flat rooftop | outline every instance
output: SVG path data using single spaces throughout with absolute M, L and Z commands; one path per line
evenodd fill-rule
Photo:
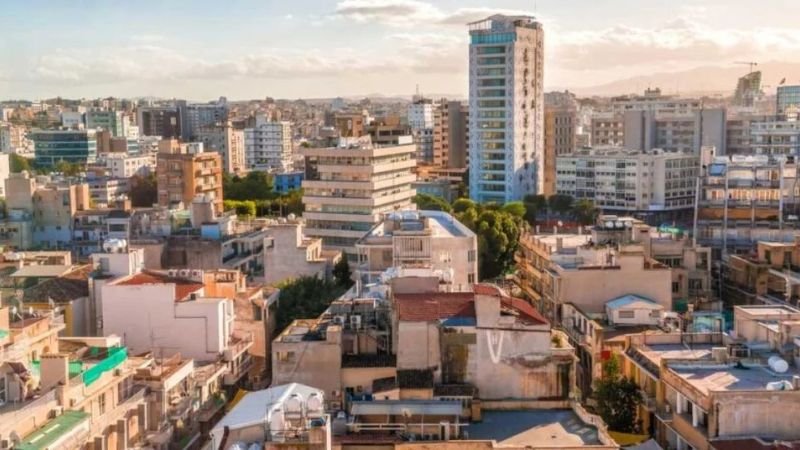
M 799 310 L 788 305 L 737 305 L 735 309 L 740 309 L 752 316 L 754 315 L 773 316 L 800 314 L 800 310 Z
M 586 424 L 571 409 L 558 410 L 483 411 L 481 423 L 472 423 L 465 428 L 470 440 L 495 440 L 499 445 L 504 446 L 544 448 L 567 446 L 577 447 L 587 445 L 600 445 L 597 429 L 593 426 Z
M 676 343 L 677 344 L 657 344 L 638 347 L 638 351 L 654 363 L 660 366 L 661 359 L 691 359 L 702 360 L 711 359 L 711 350 L 716 345 L 708 344 L 694 344 L 690 346 Z
M 768 383 L 785 381 L 791 383 L 794 375 L 798 375 L 798 371 L 794 367 L 782 374 L 778 374 L 763 366 L 707 366 L 708 367 L 685 365 L 669 366 L 672 371 L 705 395 L 711 392 L 720 392 L 745 390 L 766 391 Z
M 591 236 L 590 234 L 538 234 L 534 236 L 539 242 L 553 247 L 554 252 L 559 238 L 562 240 L 562 247 L 566 249 L 579 247 L 585 245 L 590 240 Z
M 472 231 L 448 213 L 440 211 L 398 211 L 393 213 L 389 213 L 384 216 L 383 220 L 369 231 L 365 238 L 386 237 L 392 237 L 395 231 L 412 234 L 416 232 L 421 234 L 428 233 L 434 237 L 444 237 L 448 238 L 459 237 L 470 237 L 475 235 Z M 387 226 L 387 222 L 394 222 L 390 226 Z

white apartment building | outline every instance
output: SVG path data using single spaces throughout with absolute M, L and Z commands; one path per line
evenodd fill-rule
M 111 178 L 129 178 L 133 176 L 146 176 L 155 171 L 156 163 L 155 155 L 150 154 L 132 155 L 128 155 L 120 153 L 110 153 L 105 155 L 106 168 L 110 171 Z
M 503 203 L 520 199 L 526 195 L 543 191 L 544 139 L 544 111 L 543 78 L 544 52 L 543 44 L 544 32 L 541 24 L 532 17 L 493 15 L 487 19 L 469 24 L 470 41 L 469 126 L 470 196 L 473 200 Z
M 244 129 L 245 160 L 247 168 L 254 168 L 270 170 L 287 168 L 291 164 L 292 148 L 292 138 L 291 123 L 286 121 L 273 122 L 268 120 L 263 116 L 256 116 L 256 127 Z
M 569 195 L 577 199 L 589 199 L 598 207 L 606 211 L 647 212 L 673 211 L 693 208 L 696 189 L 696 180 L 699 175 L 699 157 L 691 153 L 669 152 L 658 150 L 643 152 L 612 147 L 580 150 L 572 154 L 557 157 L 556 170 L 556 183 L 557 193 Z
M 772 120 L 768 121 L 760 122 L 755 121 L 750 123 L 750 153 L 757 155 L 800 155 L 800 122 L 796 121 L 781 121 Z
M 430 99 L 416 98 L 409 106 L 407 116 L 414 140 L 417 145 L 417 160 L 421 162 L 433 163 L 434 157 L 434 138 L 435 116 L 438 106 L 433 103 Z
M 4 198 L 6 196 L 5 187 L 6 181 L 10 174 L 10 154 L 0 153 L 0 198 Z
M 307 237 L 321 237 L 325 248 L 345 251 L 351 259 L 355 259 L 355 242 L 365 235 L 381 218 L 381 214 L 410 206 L 412 197 L 417 193 L 411 186 L 417 177 L 412 171 L 416 165 L 415 157 L 416 149 L 414 144 L 381 147 L 373 146 L 369 137 L 354 139 L 342 139 L 338 147 L 328 148 L 305 148 L 298 150 L 305 158 L 306 175 L 303 182 L 306 226 L 305 233 Z
M 478 281 L 477 250 L 477 239 L 476 234 L 445 211 L 419 211 L 405 210 L 385 214 L 383 220 L 369 231 L 367 235 L 360 239 L 356 244 L 359 260 L 354 272 L 365 284 L 377 281 L 384 272 L 392 267 L 403 268 L 425 268 L 441 273 L 443 278 L 459 290 L 465 290 Z

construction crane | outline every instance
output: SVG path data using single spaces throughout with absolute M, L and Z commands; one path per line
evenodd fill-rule
M 748 65 L 751 73 L 753 72 L 755 67 L 758 66 L 758 62 L 749 62 L 751 61 L 745 62 L 741 61 L 737 61 L 733 63 L 735 64 L 744 65 Z

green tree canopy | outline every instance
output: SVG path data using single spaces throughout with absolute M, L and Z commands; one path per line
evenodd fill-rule
M 137 207 L 151 207 L 158 201 L 157 194 L 157 186 L 156 175 L 152 173 L 145 177 L 134 175 L 130 180 L 130 189 L 129 196 L 132 206 Z
M 596 208 L 593 202 L 587 199 L 582 199 L 575 203 L 573 208 L 573 212 L 578 223 L 582 225 L 591 225 L 595 223 L 600 213 L 600 209 Z
M 549 207 L 552 211 L 563 214 L 568 212 L 572 209 L 574 201 L 573 197 L 568 195 L 560 194 L 556 194 L 549 197 L 547 201 Z
M 346 254 L 342 254 L 341 258 L 333 268 L 333 275 L 335 280 L 338 285 L 346 289 L 348 289 L 354 284 L 351 278 L 352 274 Z
M 256 203 L 251 200 L 223 200 L 223 206 L 224 210 L 228 211 L 233 210 L 238 216 L 245 217 L 256 217 Z
M 417 205 L 418 210 L 429 210 L 451 212 L 452 208 L 450 204 L 440 197 L 435 196 L 423 193 L 418 193 L 413 197 L 412 202 Z
M 223 179 L 223 197 L 230 200 L 255 200 L 272 199 L 278 196 L 273 190 L 273 181 L 272 176 L 265 172 L 259 171 L 251 171 L 244 178 L 237 175 L 224 174 Z
M 455 217 L 478 236 L 478 251 L 479 273 L 480 279 L 488 279 L 496 277 L 504 273 L 513 263 L 514 254 L 517 250 L 520 233 L 521 218 L 525 214 L 521 210 L 522 205 L 509 204 L 508 208 L 500 207 L 496 204 L 482 205 L 468 199 L 459 199 L 454 204 Z
M 25 171 L 32 172 L 32 168 L 31 160 L 29 159 L 14 153 L 9 154 L 10 171 L 13 173 L 19 173 Z
M 328 307 L 332 301 L 342 295 L 347 290 L 335 282 L 314 277 L 305 276 L 288 281 L 278 286 L 280 290 L 276 319 L 276 330 L 282 330 L 294 320 L 318 317 Z
M 603 371 L 601 379 L 595 381 L 594 396 L 597 402 L 597 409 L 599 414 L 604 420 L 611 430 L 626 433 L 635 433 L 639 431 L 639 424 L 637 420 L 637 411 L 642 399 L 638 385 L 632 379 L 622 376 L 618 359 L 615 355 L 603 363 Z

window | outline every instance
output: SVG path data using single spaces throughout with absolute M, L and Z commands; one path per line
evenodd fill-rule
M 676 282 L 672 282 L 672 293 L 679 293 L 680 291 L 680 282 L 674 281 Z
M 282 362 L 289 362 L 293 361 L 295 357 L 295 353 L 293 351 L 290 351 L 286 352 L 278 352 L 277 355 L 279 361 Z
M 475 283 L 475 274 L 468 274 L 468 283 L 472 284 Z
M 100 415 L 105 414 L 106 408 L 106 394 L 104 393 L 98 397 L 98 407 L 99 413 Z
M 634 319 L 636 313 L 632 310 L 620 310 L 617 316 L 621 319 Z
M 254 304 L 253 306 L 252 304 L 253 310 L 253 320 L 258 321 L 262 321 L 263 319 L 262 309 L 260 305 Z
M 4 375 L 3 377 L 0 377 L 0 405 L 6 404 L 7 400 L 7 379 Z

